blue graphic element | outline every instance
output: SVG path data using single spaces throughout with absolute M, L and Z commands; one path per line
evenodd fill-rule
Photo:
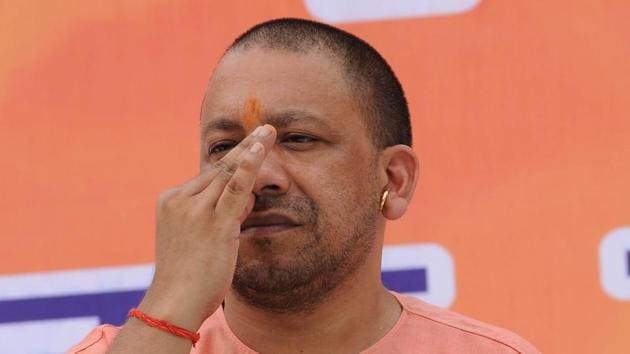
M 65 296 L 41 298 L 0 301 L 0 323 L 67 318 L 93 316 L 98 316 L 101 323 L 107 323 L 115 325 L 122 325 L 125 321 L 129 309 L 138 305 L 144 294 L 145 290 L 118 292 Z
M 426 268 L 420 268 L 416 269 L 411 269 L 391 271 L 383 271 L 381 275 L 383 283 L 386 288 L 394 291 L 403 293 L 408 292 L 425 292 L 428 290 L 427 275 Z
M 630 276 L 630 250 L 627 250 L 626 254 L 627 268 L 627 275 Z

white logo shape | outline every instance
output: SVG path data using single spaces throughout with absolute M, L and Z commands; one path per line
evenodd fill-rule
M 305 0 L 306 7 L 310 14 L 327 22 L 334 23 L 340 23 L 383 20 L 416 17 L 423 17 L 458 14 L 469 11 L 477 5 L 481 0 L 362 0 L 358 1 L 352 0 Z
M 618 228 L 608 233 L 601 241 L 599 251 L 600 275 L 602 286 L 605 292 L 612 297 L 619 300 L 630 300 L 630 227 Z
M 383 272 L 391 272 L 418 269 L 425 269 L 426 291 L 406 293 L 411 295 L 437 306 L 446 308 L 450 307 L 455 298 L 455 272 L 453 259 L 447 250 L 438 244 L 428 243 L 406 245 L 386 246 L 383 251 L 382 266 L 381 268 Z

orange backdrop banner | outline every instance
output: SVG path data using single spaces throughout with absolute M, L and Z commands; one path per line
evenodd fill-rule
M 356 9 L 341 9 L 343 1 L 246 1 L 156 0 L 149 3 L 122 1 L 93 2 L 67 1 L 0 1 L 0 221 L 0 338 L 16 338 L 17 324 L 28 324 L 34 334 L 59 319 L 67 319 L 68 342 L 77 341 L 91 325 L 110 319 L 106 316 L 74 312 L 79 300 L 97 304 L 104 289 L 122 294 L 144 287 L 154 253 L 154 203 L 159 192 L 198 173 L 198 117 L 202 96 L 211 71 L 225 47 L 249 26 L 275 17 L 304 17 L 330 22 L 367 40 L 389 61 L 404 86 L 410 104 L 416 151 L 421 161 L 421 178 L 411 210 L 402 220 L 389 224 L 386 241 L 390 253 L 409 245 L 413 252 L 437 254 L 442 273 L 424 273 L 425 286 L 416 293 L 446 286 L 441 305 L 517 332 L 547 353 L 630 353 L 630 20 L 630 1 L 446 1 L 396 0 L 388 11 L 376 11 L 376 1 L 357 2 Z M 104 272 L 100 286 L 68 279 L 82 272 Z M 140 285 L 128 286 L 118 274 L 144 274 Z M 43 299 L 60 313 L 34 310 Z M 443 274 L 448 287 L 430 274 Z

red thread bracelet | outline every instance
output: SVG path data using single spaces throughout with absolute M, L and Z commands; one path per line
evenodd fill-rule
M 199 334 L 180 327 L 174 325 L 166 321 L 153 318 L 147 315 L 138 309 L 133 307 L 128 313 L 128 317 L 134 317 L 144 322 L 150 326 L 160 329 L 181 337 L 191 340 L 194 347 L 197 342 L 200 338 Z

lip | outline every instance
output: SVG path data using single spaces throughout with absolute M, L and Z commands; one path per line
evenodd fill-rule
M 300 226 L 294 219 L 284 214 L 273 212 L 266 212 L 262 213 L 251 213 L 241 226 L 241 236 L 248 237 L 252 237 L 273 236 L 276 234 L 293 229 Z
M 274 225 L 256 226 L 250 227 L 241 231 L 241 237 L 274 237 L 283 232 L 300 227 L 296 225 L 278 224 Z

